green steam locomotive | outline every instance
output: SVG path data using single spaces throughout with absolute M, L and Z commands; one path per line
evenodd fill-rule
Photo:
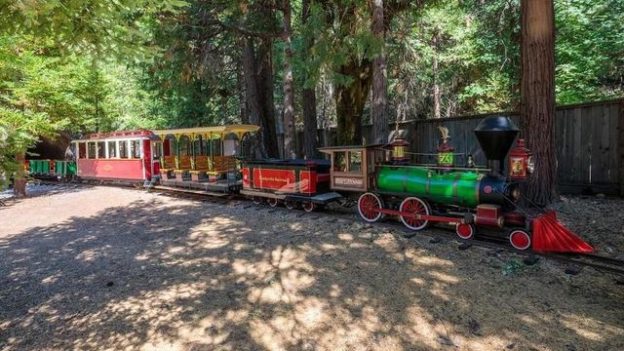
M 415 231 L 421 230 L 434 223 L 453 225 L 457 235 L 464 240 L 472 239 L 479 231 L 487 230 L 505 234 L 514 248 L 521 250 L 532 248 L 537 251 L 580 252 L 590 252 L 591 247 L 559 224 L 553 214 L 531 216 L 518 205 L 521 196 L 520 183 L 528 179 L 535 169 L 531 152 L 526 148 L 522 139 L 518 139 L 513 149 L 519 130 L 508 117 L 497 116 L 483 119 L 474 131 L 477 139 L 487 159 L 487 167 L 477 167 L 469 156 L 465 165 L 458 167 L 454 160 L 455 154 L 446 128 L 440 127 L 442 137 L 437 152 L 437 164 L 412 164 L 405 149 L 409 144 L 404 138 L 396 138 L 388 145 L 333 147 L 319 149 L 331 157 L 330 185 L 333 191 L 358 195 L 357 210 L 363 220 L 370 223 L 378 221 L 387 216 L 395 216 L 409 229 Z

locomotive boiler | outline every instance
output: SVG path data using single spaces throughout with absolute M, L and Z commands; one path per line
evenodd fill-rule
M 505 178 L 490 174 L 485 174 L 474 171 L 442 171 L 420 167 L 384 165 L 379 167 L 377 178 L 377 189 L 383 192 L 409 194 L 425 198 L 438 204 L 462 207 L 475 207 L 481 204 L 494 204 L 507 207 L 509 201 L 515 202 L 519 197 L 519 189 L 517 184 L 508 182 Z

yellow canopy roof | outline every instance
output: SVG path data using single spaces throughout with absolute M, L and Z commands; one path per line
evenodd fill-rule
M 155 130 L 152 132 L 162 138 L 166 137 L 168 135 L 173 135 L 177 138 L 184 135 L 192 137 L 200 135 L 206 138 L 215 139 L 220 139 L 229 134 L 234 133 L 240 138 L 245 134 L 257 132 L 260 127 L 255 125 L 243 124 L 236 124 L 232 125 L 205 127 L 186 128 L 174 129 Z

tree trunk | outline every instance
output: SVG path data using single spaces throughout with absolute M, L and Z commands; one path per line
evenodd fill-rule
M 294 109 L 294 88 L 292 64 L 293 53 L 291 39 L 292 32 L 291 25 L 291 13 L 290 0 L 285 0 L 283 3 L 284 45 L 284 80 L 283 84 L 284 96 L 283 116 L 284 120 L 284 158 L 296 158 L 296 135 Z
M 258 76 L 258 93 L 259 99 L 262 109 L 262 113 L 261 118 L 264 131 L 264 142 L 267 156 L 275 158 L 279 157 L 279 149 L 277 140 L 276 123 L 275 109 L 273 91 L 273 70 L 272 53 L 273 39 L 263 38 L 260 44 L 258 52 L 258 65 L 259 69 Z
M 521 83 L 521 116 L 523 135 L 534 155 L 535 161 L 535 172 L 530 178 L 526 187 L 525 195 L 536 204 L 544 206 L 550 203 L 555 196 L 556 162 L 554 139 L 555 96 L 554 75 L 554 12 L 552 0 L 521 0 L 521 60 L 522 64 Z
M 242 124 L 249 124 L 249 116 L 247 110 L 247 103 L 245 95 L 245 87 L 244 76 L 243 65 L 241 57 L 236 58 L 236 84 L 238 92 L 239 104 L 239 118 Z
M 18 197 L 22 197 L 26 196 L 26 188 L 27 180 L 25 176 L 24 162 L 25 162 L 25 152 L 16 153 L 17 171 L 14 177 L 13 185 L 14 189 L 14 194 Z
M 314 87 L 308 87 L 309 84 L 308 77 L 305 77 L 304 86 L 302 93 L 302 100 L 304 124 L 304 136 L 303 146 L 304 156 L 308 159 L 313 159 L 319 156 L 317 151 L 319 144 L 317 130 L 316 93 Z M 307 23 L 310 12 L 310 0 L 303 0 L 302 7 L 302 23 L 304 27 Z M 304 38 L 304 57 L 306 57 L 313 44 L 313 39 L 308 34 Z
M 371 88 L 372 78 L 371 72 L 372 68 L 371 62 L 367 60 L 356 61 L 356 58 L 351 58 L 348 64 L 340 67 L 339 73 L 353 78 L 350 85 L 340 85 L 336 87 L 337 133 L 337 141 L 338 145 L 362 145 L 362 140 L 361 128 L 362 122 L 362 115 L 370 88 Z
M 238 92 L 239 104 L 239 115 L 240 123 L 245 124 L 250 124 L 248 109 L 248 103 L 245 94 L 246 90 L 245 85 L 245 76 L 243 66 L 242 57 L 238 56 L 236 60 L 236 83 Z M 243 157 L 252 157 L 252 150 L 254 149 L 251 144 L 254 143 L 255 145 L 255 140 L 251 139 L 246 139 L 245 142 L 241 142 L 241 153 Z M 250 138 L 249 136 L 246 138 Z
M 382 42 L 381 51 L 378 56 L 374 58 L 373 65 L 373 86 L 372 121 L 373 127 L 372 136 L 372 143 L 382 143 L 384 144 L 388 142 L 387 100 L 387 84 L 385 52 L 385 34 L 384 21 L 383 0 L 373 0 L 373 18 L 372 31 L 377 40 Z
M 434 118 L 438 119 L 441 118 L 441 93 L 439 83 L 439 72 L 438 51 L 438 47 L 439 35 L 436 31 L 433 38 L 433 65 L 432 69 L 433 77 L 433 89 L 434 111 Z
M 256 78 L 255 70 L 256 64 L 253 39 L 249 37 L 244 40 L 243 55 L 243 65 L 246 93 L 246 104 L 249 110 L 249 122 L 262 127 L 256 136 L 252 136 L 252 144 L 254 144 L 255 154 L 256 158 L 263 158 L 267 157 L 267 154 L 264 140 L 266 140 L 266 131 L 263 127 L 262 108 L 260 104 L 260 97 L 258 91 L 257 76 Z

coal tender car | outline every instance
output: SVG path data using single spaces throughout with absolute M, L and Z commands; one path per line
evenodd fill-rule
M 519 250 L 532 249 L 539 252 L 566 252 L 589 253 L 593 248 L 561 225 L 553 212 L 530 215 L 518 205 L 521 196 L 520 183 L 526 181 L 535 168 L 530 151 L 526 148 L 522 139 L 516 140 L 519 131 L 509 117 L 500 117 L 485 118 L 474 131 L 488 162 L 487 167 L 476 167 L 470 158 L 464 167 L 457 167 L 454 160 L 456 155 L 448 137 L 448 131 L 441 127 L 442 139 L 438 149 L 436 165 L 409 164 L 406 148 L 409 144 L 406 140 L 397 138 L 389 145 L 352 146 L 320 148 L 331 158 L 330 181 L 331 190 L 349 196 L 358 196 L 357 210 L 363 220 L 370 223 L 379 221 L 385 216 L 396 216 L 409 229 L 415 231 L 421 230 L 434 223 L 452 224 L 457 235 L 462 239 L 471 239 L 480 232 L 491 232 L 506 236 L 513 247 Z M 388 161 L 385 153 L 391 154 Z M 515 147 L 509 152 L 515 141 Z

